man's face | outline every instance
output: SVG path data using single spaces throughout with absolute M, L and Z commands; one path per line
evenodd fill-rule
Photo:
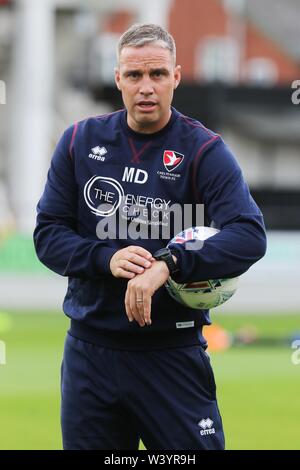
M 128 125 L 137 132 L 150 133 L 156 132 L 165 126 L 169 120 L 171 113 L 171 106 L 174 90 L 180 82 L 180 66 L 174 66 L 173 58 L 170 51 L 154 43 L 140 47 L 125 47 L 121 50 L 119 66 L 115 73 L 115 80 L 118 88 L 122 93 L 123 101 L 128 113 Z

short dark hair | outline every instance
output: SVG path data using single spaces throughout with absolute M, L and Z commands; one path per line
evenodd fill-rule
M 126 31 L 122 34 L 120 38 L 118 43 L 117 52 L 118 61 L 119 63 L 120 53 L 124 47 L 141 47 L 147 44 L 157 42 L 163 47 L 169 50 L 174 59 L 174 65 L 176 61 L 176 47 L 174 39 L 171 34 L 162 27 L 158 25 L 149 23 L 145 23 L 143 24 L 134 24 Z

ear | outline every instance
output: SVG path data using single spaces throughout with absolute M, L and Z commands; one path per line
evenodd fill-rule
M 114 74 L 115 78 L 115 82 L 118 89 L 119 90 L 121 91 L 120 80 L 120 73 L 119 69 L 115 68 Z
M 175 90 L 178 86 L 181 80 L 181 67 L 182 66 L 178 65 L 175 67 L 174 74 L 174 88 Z

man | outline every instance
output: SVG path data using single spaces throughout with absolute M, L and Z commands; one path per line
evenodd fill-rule
M 64 302 L 64 312 L 72 321 L 66 340 L 62 370 L 62 402 L 61 413 L 64 449 L 137 449 L 140 437 L 148 449 L 224 449 L 224 437 L 216 397 L 216 387 L 202 332 L 202 326 L 210 323 L 209 312 L 184 307 L 169 296 L 164 285 L 170 274 L 178 283 L 241 275 L 265 253 L 265 234 L 262 215 L 251 197 L 236 161 L 220 137 L 196 121 L 181 114 L 171 106 L 174 91 L 180 82 L 181 68 L 176 64 L 174 39 L 163 29 L 155 24 L 133 25 L 120 39 L 115 80 L 123 98 L 125 109 L 111 114 L 81 121 L 66 130 L 54 153 L 44 193 L 38 205 L 37 224 L 34 235 L 36 250 L 41 261 L 52 270 L 69 278 L 68 290 Z M 170 227 L 170 238 L 176 235 L 174 222 L 170 214 L 172 205 L 183 207 L 184 203 L 204 204 L 206 225 L 215 225 L 221 232 L 206 241 L 201 249 L 187 250 L 184 245 L 173 244 L 161 253 L 168 241 L 162 236 L 146 236 L 153 227 Z M 132 227 L 147 227 L 140 239 L 131 235 Z M 128 231 L 125 237 L 120 233 L 125 220 Z M 106 237 L 103 227 L 113 220 Z

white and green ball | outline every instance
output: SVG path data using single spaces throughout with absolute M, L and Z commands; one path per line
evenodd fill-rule
M 236 292 L 238 283 L 238 277 L 230 278 L 214 279 L 190 282 L 188 283 L 176 283 L 170 276 L 165 285 L 170 296 L 180 303 L 188 307 L 195 309 L 209 309 L 214 308 L 222 304 L 232 297 L 235 292 Z M 201 226 L 203 227 L 191 227 L 181 232 L 172 239 L 168 245 L 172 243 L 187 243 L 193 240 L 197 240 L 200 242 L 199 249 L 201 248 L 201 242 L 217 234 L 219 230 L 214 228 Z

